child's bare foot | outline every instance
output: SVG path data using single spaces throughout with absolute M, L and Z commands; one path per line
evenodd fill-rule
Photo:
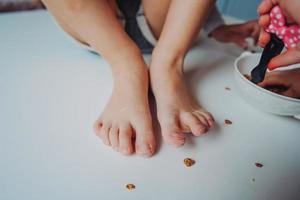
M 99 119 L 95 122 L 94 127 L 96 133 L 102 140 L 106 144 L 125 155 L 132 154 L 135 150 L 137 154 L 145 156 L 151 156 L 155 150 L 155 139 L 153 134 L 152 121 L 148 101 L 148 86 L 149 88 L 148 71 L 146 67 L 143 63 L 142 66 L 128 66 L 130 67 L 122 66 L 120 69 L 113 71 L 114 77 L 114 87 L 112 95 L 109 101 Z
M 163 137 L 167 143 L 178 147 L 183 145 L 185 141 L 185 133 L 191 132 L 196 136 L 206 133 L 213 124 L 214 120 L 210 113 L 201 108 L 190 95 L 186 89 L 183 77 L 182 66 L 183 62 L 160 62 L 153 60 L 150 71 L 151 77 L 151 86 L 156 99 L 157 105 L 158 120 L 159 120 Z

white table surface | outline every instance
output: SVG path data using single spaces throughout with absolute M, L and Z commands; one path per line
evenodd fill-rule
M 110 95 L 112 87 L 112 78 L 108 64 L 98 56 L 81 49 L 55 24 L 47 12 L 43 11 L 0 14 L 0 200 L 57 200 L 78 199 L 100 200 L 133 199 L 137 200 L 160 199 L 180 200 L 185 199 L 194 200 L 198 199 L 213 200 L 226 199 L 230 200 L 277 199 L 300 199 L 300 122 L 292 118 L 275 116 L 258 111 L 241 99 L 236 92 L 233 79 L 233 61 L 242 51 L 231 45 L 222 45 L 210 40 L 202 38 L 197 46 L 188 54 L 186 64 L 186 77 L 189 87 L 204 107 L 213 113 L 218 125 L 206 135 L 196 138 L 191 136 L 184 147 L 176 149 L 166 145 L 161 141 L 158 131 L 159 149 L 154 157 L 148 159 L 135 156 L 125 157 L 107 147 L 93 134 L 92 125 L 104 107 Z M 185 167 L 182 162 L 185 157 L 193 157 L 197 163 L 191 168 Z M 127 183 L 134 183 L 137 188 L 129 192 L 124 188 Z M 232 126 L 224 125 L 224 119 L 233 120 Z M 255 167 L 256 161 L 265 164 L 262 168 Z M 227 85 L 232 91 L 224 90 Z

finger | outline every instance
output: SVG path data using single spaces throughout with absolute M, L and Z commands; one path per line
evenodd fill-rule
M 284 67 L 290 65 L 300 63 L 300 46 L 298 43 L 298 48 L 289 49 L 289 50 L 279 55 L 272 59 L 268 65 L 268 69 L 271 70 L 273 70 L 280 67 Z
M 265 47 L 270 40 L 270 34 L 266 32 L 262 29 L 260 31 L 259 41 L 258 42 L 259 46 L 264 47 Z
M 240 25 L 240 27 L 241 27 L 249 31 L 250 30 L 252 30 L 255 24 L 255 22 L 254 24 L 255 20 L 250 20 L 252 21 L 248 21 Z
M 268 28 L 266 27 L 270 24 L 270 20 L 271 20 L 269 15 L 263 15 L 259 18 L 258 22 L 259 26 L 261 26 L 263 28 Z
M 260 33 L 258 39 L 258 44 L 262 47 L 263 47 L 269 42 L 270 38 L 270 34 L 265 31 L 265 30 L 270 23 L 270 19 L 269 15 L 264 15 L 260 17 L 258 22 L 260 27 L 262 28 L 258 30 L 260 31 Z
M 265 14 L 270 12 L 270 11 L 274 5 L 272 1 L 270 0 L 263 0 L 261 4 L 259 5 L 258 9 L 258 13 L 261 15 Z
M 268 73 L 270 74 L 266 75 L 264 80 L 263 81 L 263 82 L 257 84 L 261 87 L 265 87 L 272 86 L 280 85 L 284 86 L 285 84 L 284 80 L 278 75 L 274 73 Z
M 257 22 L 252 32 L 251 36 L 254 40 L 254 44 L 257 45 L 260 33 L 260 28 L 258 24 Z
M 249 21 L 246 23 L 242 24 L 239 28 L 241 35 L 246 36 L 244 37 L 249 37 L 251 36 L 252 38 L 253 31 L 257 29 L 259 29 L 259 27 L 257 21 L 258 20 L 251 20 L 253 21 Z

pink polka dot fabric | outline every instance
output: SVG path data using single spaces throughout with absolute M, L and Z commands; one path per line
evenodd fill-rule
M 266 30 L 267 32 L 276 34 L 280 39 L 282 39 L 287 49 L 296 47 L 296 46 L 300 41 L 300 26 L 296 25 L 287 26 L 286 24 L 286 20 L 279 6 L 275 6 L 271 11 L 270 14 L 271 22 L 267 29 Z

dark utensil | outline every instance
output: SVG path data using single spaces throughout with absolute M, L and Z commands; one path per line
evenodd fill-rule
M 271 59 L 280 54 L 283 48 L 284 48 L 284 44 L 283 41 L 274 34 L 271 34 L 271 38 L 269 42 L 264 49 L 259 63 L 251 72 L 251 77 L 252 77 L 251 81 L 256 84 L 262 82 L 264 79 L 267 69 L 267 67 Z

